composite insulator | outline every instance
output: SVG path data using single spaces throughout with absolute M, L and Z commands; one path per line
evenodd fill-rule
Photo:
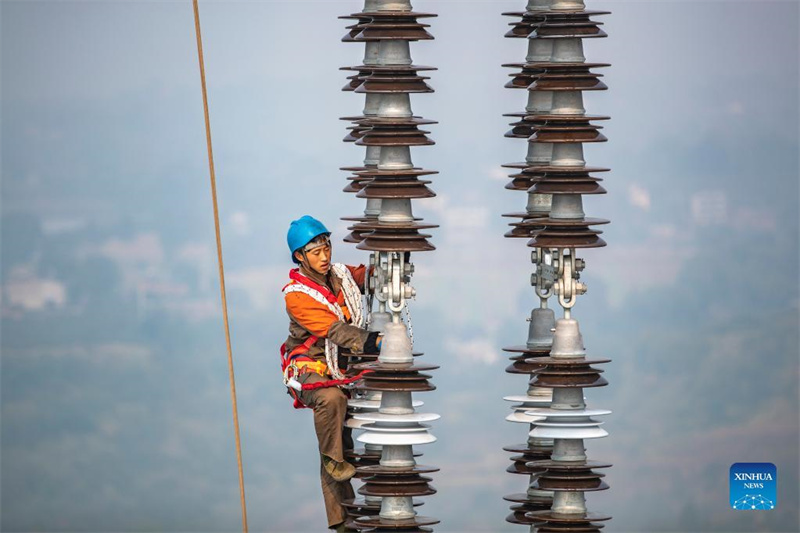
M 516 403 L 508 421 L 530 424 L 527 444 L 508 446 L 504 450 L 515 454 L 508 472 L 531 475 L 526 492 L 505 496 L 513 504 L 507 521 L 530 526 L 530 531 L 599 531 L 610 517 L 586 511 L 585 493 L 609 488 L 599 470 L 612 466 L 586 458 L 583 440 L 607 436 L 597 418 L 611 411 L 585 407 L 583 389 L 608 385 L 597 365 L 609 360 L 587 358 L 577 320 L 571 316 L 577 298 L 588 289 L 578 278 L 586 263 L 576 256 L 576 250 L 606 246 L 599 228 L 610 221 L 585 216 L 582 197 L 607 193 L 597 174 L 608 172 L 606 168 L 587 166 L 583 153 L 583 144 L 605 142 L 601 124 L 610 117 L 586 114 L 583 93 L 608 89 L 597 70 L 611 65 L 587 62 L 583 52 L 584 39 L 607 37 L 596 17 L 609 12 L 586 10 L 582 0 L 529 0 L 524 11 L 503 14 L 514 18 L 505 37 L 528 40 L 526 61 L 502 65 L 513 70 L 505 87 L 527 93 L 525 110 L 504 115 L 513 121 L 505 137 L 528 141 L 525 161 L 503 165 L 511 171 L 506 189 L 527 192 L 526 210 L 502 215 L 519 221 L 511 222 L 506 237 L 527 239 L 535 270 L 530 280 L 539 304 L 531 313 L 527 343 L 504 349 L 512 354 L 509 374 L 530 374 L 527 395 L 506 397 Z M 548 302 L 553 297 L 563 309 L 563 318 L 557 319 Z
M 355 439 L 365 447 L 349 450 L 346 455 L 358 467 L 356 477 L 364 484 L 356 491 L 361 497 L 344 503 L 350 516 L 347 528 L 360 531 L 428 532 L 439 520 L 419 515 L 416 508 L 424 503 L 419 498 L 436 493 L 430 475 L 439 469 L 416 463 L 420 454 L 413 447 L 436 441 L 427 424 L 439 418 L 438 414 L 417 412 L 422 403 L 411 395 L 435 389 L 427 372 L 439 367 L 414 361 L 421 353 L 413 351 L 413 337 L 408 301 L 417 295 L 410 283 L 414 268 L 410 261 L 410 253 L 434 250 L 426 231 L 438 226 L 425 223 L 413 214 L 412 201 L 436 196 L 426 178 L 438 173 L 413 166 L 411 148 L 433 145 L 426 128 L 436 122 L 413 114 L 410 95 L 433 92 L 427 74 L 436 68 L 412 63 L 410 42 L 434 39 L 423 21 L 436 15 L 413 11 L 410 2 L 393 0 L 367 0 L 362 11 L 341 18 L 353 21 L 342 41 L 365 44 L 363 64 L 342 68 L 349 74 L 343 90 L 365 95 L 363 114 L 341 118 L 350 123 L 344 140 L 366 148 L 362 165 L 341 168 L 350 174 L 344 191 L 366 200 L 364 215 L 342 218 L 351 223 L 346 241 L 356 244 L 358 249 L 369 251 L 371 272 L 365 287 L 368 303 L 368 330 L 383 332 L 380 356 L 351 356 L 351 373 L 368 370 L 349 402 L 347 426 L 362 433 Z

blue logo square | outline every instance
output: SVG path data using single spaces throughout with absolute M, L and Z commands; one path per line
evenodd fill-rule
M 735 463 L 730 468 L 730 504 L 733 509 L 740 510 L 773 510 L 777 505 L 777 471 L 775 465 L 771 463 Z

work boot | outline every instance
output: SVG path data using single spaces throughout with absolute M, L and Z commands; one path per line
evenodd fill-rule
M 342 523 L 335 527 L 335 533 L 345 533 L 349 530 L 346 529 L 345 522 L 342 522 Z
M 346 462 L 338 462 L 324 455 L 322 457 L 323 464 L 326 471 L 335 481 L 340 482 L 348 481 L 353 477 L 356 471 L 354 466 Z

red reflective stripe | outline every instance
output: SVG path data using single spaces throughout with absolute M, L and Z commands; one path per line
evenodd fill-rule
M 294 269 L 289 272 L 290 279 L 294 280 L 320 292 L 330 303 L 337 303 L 337 298 L 328 288 L 318 284 L 299 273 L 299 269 Z

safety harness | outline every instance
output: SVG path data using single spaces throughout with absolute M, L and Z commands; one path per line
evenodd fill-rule
M 294 400 L 294 408 L 308 408 L 299 398 L 302 391 L 339 386 L 347 386 L 361 379 L 368 371 L 363 371 L 348 379 L 340 370 L 338 364 L 338 346 L 325 337 L 325 363 L 313 359 L 305 355 L 320 337 L 311 334 L 306 341 L 296 347 L 287 354 L 285 342 L 280 349 L 283 381 Z M 299 269 L 294 269 L 289 272 L 289 276 L 292 281 L 283 288 L 283 293 L 302 292 L 324 305 L 341 321 L 345 321 L 345 317 L 336 297 L 328 288 L 317 283 L 299 273 Z M 348 268 L 341 263 L 333 263 L 332 270 L 342 282 L 342 290 L 346 304 L 351 314 L 351 322 L 358 327 L 363 327 L 363 309 L 360 291 Z M 330 374 L 331 379 L 313 383 L 300 383 L 297 378 L 306 372 L 314 372 L 324 377 Z

